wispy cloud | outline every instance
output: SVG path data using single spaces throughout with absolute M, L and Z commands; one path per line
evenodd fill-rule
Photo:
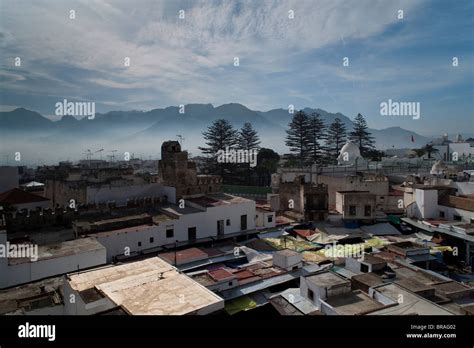
M 429 74 L 422 68 L 442 64 L 426 55 L 429 63 L 417 56 L 420 52 L 403 53 L 404 48 L 419 44 L 421 40 L 441 40 L 440 35 L 434 36 L 433 29 L 418 25 L 430 4 L 425 1 L 400 0 L 394 1 L 363 0 L 357 2 L 348 0 L 242 1 L 98 1 L 25 1 L 1 0 L 0 42 L 1 76 L 8 84 L 1 89 L 5 95 L 28 92 L 69 95 L 91 99 L 116 108 L 146 108 L 197 102 L 208 103 L 240 102 L 257 109 L 284 107 L 290 103 L 300 106 L 314 106 L 352 114 L 372 111 L 378 95 L 413 94 L 436 88 L 447 88 L 473 74 L 473 64 L 463 66 L 463 77 L 444 68 L 435 68 L 436 74 Z M 13 57 L 22 57 L 22 67 L 13 67 Z M 342 67 L 343 56 L 350 56 L 351 67 Z M 406 17 L 401 22 L 397 17 L 400 8 Z M 185 19 L 178 18 L 180 9 L 185 11 Z M 239 58 L 240 66 L 234 67 L 234 56 Z M 130 66 L 124 66 L 125 57 L 130 58 Z M 75 19 L 69 19 L 71 9 L 75 11 Z M 289 19 L 289 11 L 294 11 L 294 19 Z M 365 101 L 354 106 L 354 99 Z M 461 10 L 453 15 L 463 16 Z M 463 45 L 472 45 L 472 40 Z

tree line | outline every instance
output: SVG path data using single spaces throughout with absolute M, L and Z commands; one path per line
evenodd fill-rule
M 234 183 L 263 185 L 269 185 L 271 173 L 275 172 L 280 156 L 272 150 L 259 147 L 261 142 L 257 131 L 252 127 L 251 123 L 246 122 L 240 130 L 234 128 L 230 122 L 224 119 L 215 120 L 202 134 L 205 140 L 205 146 L 198 148 L 206 157 L 205 169 L 207 173 L 221 175 L 225 183 Z M 301 109 L 294 114 L 288 126 L 285 142 L 291 153 L 289 164 L 303 166 L 315 164 L 336 164 L 341 149 L 348 139 L 356 143 L 360 150 L 362 156 L 372 160 L 380 160 L 384 153 L 375 149 L 375 141 L 368 129 L 365 118 L 359 113 L 354 120 L 352 131 L 348 132 L 344 123 L 338 117 L 328 127 L 323 121 L 320 114 L 316 113 L 309 115 Z M 226 151 L 226 149 L 239 149 L 249 151 L 258 150 L 257 163 L 256 167 L 251 167 L 249 163 L 222 163 L 217 160 L 219 151 Z
M 347 141 L 349 139 L 355 143 L 359 148 L 362 156 L 372 160 L 380 160 L 383 155 L 383 153 L 375 149 L 375 143 L 374 139 L 369 131 L 365 118 L 359 113 L 354 120 L 353 125 L 353 130 L 348 133 L 345 124 L 337 117 L 328 127 L 323 121 L 320 114 L 315 112 L 310 115 L 301 110 L 295 113 L 286 132 L 287 134 L 285 144 L 293 154 L 293 164 L 297 164 L 301 166 L 315 164 L 336 164 L 341 149 Z
M 218 119 L 203 132 L 206 146 L 198 148 L 206 156 L 205 171 L 210 174 L 219 174 L 223 179 L 224 183 L 264 186 L 269 186 L 271 181 L 271 174 L 276 172 L 277 167 L 280 157 L 277 153 L 270 149 L 260 147 L 261 142 L 257 131 L 252 127 L 251 123 L 246 122 L 240 130 L 235 129 L 231 123 L 224 119 Z M 251 163 L 223 163 L 218 161 L 218 157 L 219 151 L 225 151 L 229 149 L 249 151 L 257 151 L 256 166 L 251 166 Z

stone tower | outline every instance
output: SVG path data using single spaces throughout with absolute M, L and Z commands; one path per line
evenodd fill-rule
M 159 175 L 161 183 L 166 186 L 176 187 L 176 198 L 179 199 L 188 196 L 197 196 L 220 191 L 222 181 L 220 176 L 212 175 L 197 175 L 197 170 L 196 163 L 192 161 L 188 161 L 188 151 L 182 151 L 179 142 L 175 141 L 167 141 L 162 144 L 161 151 L 161 159 L 159 162 Z

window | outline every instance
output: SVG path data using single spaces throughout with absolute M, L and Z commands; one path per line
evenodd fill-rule
M 151 244 L 154 243 L 154 238 L 152 237 L 150 237 L 149 241 Z
M 453 215 L 453 219 L 456 221 L 462 221 L 462 217 L 458 215 Z
M 356 214 L 356 206 L 352 205 L 350 206 L 349 207 L 349 215 L 351 216 L 355 216 Z
M 231 282 L 228 283 L 228 286 L 232 286 L 233 284 L 232 280 Z
M 369 205 L 365 205 L 364 208 L 364 216 L 371 216 L 371 206 Z
M 439 215 L 440 218 L 444 218 L 445 216 L 445 214 L 442 210 L 441 212 L 440 210 Z
M 314 301 L 314 292 L 310 289 L 308 289 L 308 298 L 312 301 Z
M 142 241 L 138 242 L 138 247 L 141 247 L 142 243 L 140 242 Z
M 270 215 L 268 217 L 268 223 L 274 222 L 273 221 L 273 217 L 274 216 Z
M 360 271 L 361 269 L 361 272 L 365 273 L 369 272 L 369 268 L 368 265 L 364 264 L 361 264 Z
M 226 225 L 229 226 L 231 225 L 230 219 L 227 219 L 226 221 Z
M 166 233 L 166 238 L 170 238 L 174 237 L 174 229 L 172 228 L 167 228 Z

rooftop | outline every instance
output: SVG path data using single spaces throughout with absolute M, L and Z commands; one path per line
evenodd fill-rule
M 369 273 L 364 273 L 356 275 L 354 275 L 351 279 L 351 281 L 356 281 L 367 285 L 370 287 L 376 286 L 382 284 L 383 282 L 382 278 L 376 274 L 371 272 L 367 272 Z
M 400 232 L 393 226 L 389 223 L 376 223 L 378 224 L 361 226 L 361 230 L 365 232 L 366 233 L 377 236 L 390 235 L 401 235 L 401 232 Z
M 223 268 L 219 269 L 209 271 L 210 278 L 211 277 L 216 281 L 221 281 L 235 278 L 235 275 Z
M 12 189 L 4 192 L 0 194 L 0 204 L 22 204 L 39 202 L 50 201 L 47 198 L 28 192 L 22 190 L 17 188 Z
M 3 290 L 0 290 L 0 315 L 7 313 L 23 314 L 24 311 L 57 305 L 62 303 L 62 299 L 59 295 L 59 289 L 63 282 L 63 277 L 61 276 L 26 284 Z
M 289 257 L 297 255 L 299 255 L 301 254 L 293 250 L 289 249 L 282 249 L 284 250 L 280 250 L 273 253 L 284 256 Z
M 425 284 L 414 278 L 406 278 L 395 281 L 396 284 L 415 293 L 429 291 L 435 289 L 431 286 Z
M 314 284 L 319 287 L 334 287 L 343 286 L 351 283 L 350 282 L 350 281 L 343 278 L 331 272 L 323 272 L 325 273 L 321 273 L 307 277 L 306 276 L 306 280 Z
M 474 212 L 474 198 L 466 196 L 461 196 L 447 195 L 443 197 L 442 197 L 439 202 L 440 205 L 447 206 L 455 208 L 472 212 Z
M 194 248 L 190 248 L 182 250 L 163 253 L 159 254 L 159 257 L 172 264 L 180 265 L 181 264 L 185 264 L 191 262 L 208 258 L 209 256 L 207 253 L 198 248 L 192 247 Z
M 356 315 L 361 314 L 382 308 L 385 306 L 370 297 L 360 290 L 356 290 L 351 292 L 329 297 L 324 301 L 332 306 L 336 310 L 338 314 L 345 315 Z
M 193 214 L 202 212 L 202 210 L 192 207 L 188 205 L 183 208 L 179 208 L 179 206 L 174 204 L 165 204 L 161 207 L 161 211 L 163 211 L 166 215 L 166 213 L 171 214 L 174 216 L 178 217 L 182 215 Z
M 393 301 L 393 305 L 370 313 L 370 315 L 452 315 L 452 313 L 445 309 L 405 289 L 394 283 L 386 284 L 373 288 L 379 293 Z M 404 298 L 402 303 L 398 302 L 400 298 Z
M 438 292 L 450 298 L 453 296 L 457 296 L 457 295 L 461 297 L 465 295 L 466 296 L 470 296 L 474 295 L 474 288 L 465 285 L 455 281 L 447 281 L 447 282 L 435 284 L 432 286 L 435 288 L 436 292 Z
M 134 315 L 177 315 L 192 314 L 211 306 L 216 309 L 222 309 L 224 304 L 221 298 L 187 276 L 178 272 L 174 267 L 157 257 L 154 257 L 140 261 L 116 266 L 102 268 L 77 274 L 68 275 L 70 286 L 75 290 L 80 292 L 91 288 L 95 288 L 128 313 Z
M 217 194 L 208 195 L 200 197 L 188 198 L 187 201 L 191 202 L 203 207 L 212 207 L 231 204 L 237 204 L 247 202 L 251 201 L 250 200 L 242 197 L 236 196 L 231 195 L 223 193 L 215 193 Z
M 379 264 L 386 263 L 386 261 L 382 258 L 375 256 L 374 256 L 370 254 L 364 254 L 363 258 L 363 262 L 366 263 L 374 265 L 375 264 Z
M 67 241 L 58 243 L 43 245 L 38 246 L 38 258 L 36 262 L 52 259 L 95 251 L 101 250 L 105 250 L 105 247 L 94 238 L 80 238 L 71 241 Z M 29 258 L 9 258 L 9 265 L 31 262 Z

